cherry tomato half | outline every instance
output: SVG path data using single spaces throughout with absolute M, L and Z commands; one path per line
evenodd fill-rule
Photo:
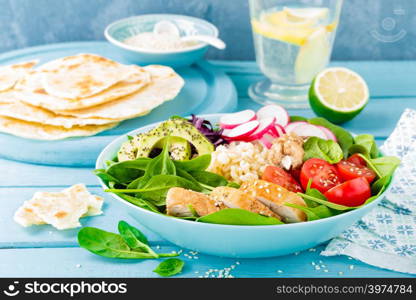
M 356 154 L 358 153 L 354 154 L 347 159 L 347 161 L 348 161 L 357 165 L 367 166 L 367 164 L 365 160 L 358 154 Z
M 367 180 L 363 177 L 359 177 L 345 182 L 332 188 L 325 193 L 324 194 L 330 202 L 346 206 L 352 207 L 362 205 L 367 199 L 371 197 L 371 189 L 369 184 Z
M 341 183 L 339 175 L 335 167 L 324 160 L 317 158 L 313 158 L 306 161 L 303 165 L 301 170 L 300 179 L 303 188 L 306 189 L 307 186 L 310 179 L 312 180 L 311 188 L 315 188 L 323 193 L 337 185 Z
M 362 177 L 363 177 L 370 183 L 374 180 L 376 176 L 375 172 L 364 165 L 356 164 L 352 162 L 348 161 L 340 161 L 336 166 L 339 174 L 344 181 L 346 181 L 357 178 Z
M 281 168 L 276 166 L 267 166 L 263 174 L 262 179 L 269 182 L 279 185 L 285 188 L 290 191 L 295 192 L 301 192 L 303 191 L 300 185 L 291 175 Z

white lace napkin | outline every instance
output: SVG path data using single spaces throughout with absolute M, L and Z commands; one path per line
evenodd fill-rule
M 402 165 L 397 169 L 395 178 L 391 188 L 380 204 L 362 219 L 346 230 L 338 237 L 332 240 L 321 254 L 325 256 L 347 255 L 375 266 L 400 272 L 416 274 L 416 110 L 406 109 L 402 115 L 394 131 L 381 148 L 385 155 L 391 155 L 401 157 Z

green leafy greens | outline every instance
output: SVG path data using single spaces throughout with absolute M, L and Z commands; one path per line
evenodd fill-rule
M 361 134 L 363 135 L 359 135 L 354 138 L 354 143 L 349 150 L 350 154 L 356 153 L 360 153 L 364 155 L 369 158 L 375 158 L 379 156 L 379 151 L 373 135 L 367 134 Z
M 131 226 L 127 223 L 123 221 L 120 221 L 118 227 L 121 234 L 117 234 L 92 227 L 83 227 L 78 233 L 78 242 L 81 247 L 97 255 L 110 258 L 133 259 L 150 259 L 154 258 L 178 256 L 177 253 L 156 254 L 150 247 L 146 237 L 138 229 Z
M 239 186 L 229 181 L 219 175 L 206 171 L 211 161 L 211 154 L 202 155 L 190 160 L 182 161 L 175 161 L 170 158 L 169 151 L 169 139 L 167 139 L 162 152 L 154 158 L 138 158 L 134 160 L 119 162 L 109 161 L 107 170 L 101 169 L 95 170 L 95 174 L 103 180 L 109 188 L 105 191 L 111 192 L 131 203 L 145 209 L 155 212 L 160 212 L 161 207 L 165 205 L 167 192 L 173 187 L 180 187 L 199 192 L 208 193 L 218 186 L 230 186 L 237 187 Z
M 341 127 L 334 124 L 325 119 L 320 117 L 315 117 L 317 118 L 312 118 L 308 120 L 309 123 L 315 125 L 322 126 L 328 129 L 336 136 L 338 144 L 339 144 L 344 154 L 344 157 L 347 157 L 349 149 L 354 142 L 353 136 L 346 130 Z
M 213 213 L 204 216 L 197 219 L 198 222 L 211 223 L 215 224 L 238 225 L 275 225 L 284 224 L 276 218 L 265 216 L 242 209 L 232 208 L 226 208 Z
M 311 158 L 319 158 L 327 161 L 332 164 L 337 163 L 342 160 L 343 156 L 343 152 L 339 144 L 331 140 L 324 140 L 320 138 L 316 137 L 310 137 L 304 145 L 304 161 L 305 161 Z
M 179 259 L 171 258 L 166 260 L 165 260 L 159 264 L 157 268 L 152 271 L 164 277 L 169 277 L 177 274 L 181 272 L 184 266 L 184 262 Z

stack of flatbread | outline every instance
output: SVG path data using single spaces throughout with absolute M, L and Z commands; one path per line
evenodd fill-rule
M 78 136 L 89 136 L 114 127 L 121 121 L 148 114 L 151 110 L 176 96 L 184 85 L 184 80 L 169 67 L 154 65 L 143 67 L 132 65 L 124 65 L 106 58 L 92 54 L 79 54 L 54 60 L 35 68 L 37 61 L 33 61 L 0 67 L 0 131 L 22 137 L 43 140 L 55 140 Z

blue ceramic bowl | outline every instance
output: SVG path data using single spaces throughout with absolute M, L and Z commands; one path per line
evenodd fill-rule
M 384 192 L 380 197 L 364 207 L 342 214 L 328 218 L 309 222 L 280 225 L 256 226 L 221 225 L 195 222 L 169 217 L 140 208 L 112 194 L 114 198 L 120 201 L 128 213 L 139 223 L 171 242 L 179 246 L 203 253 L 220 256 L 242 258 L 255 258 L 285 255 L 310 248 L 318 245 L 338 235 L 344 230 L 360 219 L 377 205 L 384 196 Z M 103 150 L 97 159 L 96 168 L 106 168 L 105 161 L 114 159 L 121 144 L 127 140 L 127 136 L 149 131 L 157 125 L 153 124 L 133 131 L 116 139 Z M 221 115 L 216 114 L 212 115 L 203 115 L 203 117 L 212 121 L 217 121 Z M 101 181 L 103 188 L 108 187 Z
M 186 67 L 203 58 L 208 48 L 207 43 L 200 43 L 192 47 L 173 51 L 158 51 L 140 50 L 123 42 L 125 39 L 143 32 L 152 32 L 155 24 L 160 21 L 165 20 L 170 21 L 177 25 L 182 35 L 200 34 L 205 35 L 218 36 L 218 29 L 212 24 L 202 19 L 182 15 L 164 14 L 147 14 L 128 18 L 117 21 L 107 26 L 104 33 L 107 40 L 118 48 L 127 60 L 133 63 L 141 65 L 156 64 L 166 65 L 175 68 Z

